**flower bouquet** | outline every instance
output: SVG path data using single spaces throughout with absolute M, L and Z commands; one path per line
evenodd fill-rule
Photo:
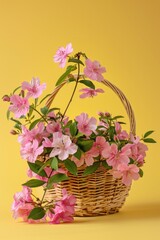
M 60 67 L 64 68 L 68 61 L 68 65 L 64 73 L 58 79 L 55 89 L 52 93 L 40 98 L 46 87 L 45 83 L 41 84 L 39 78 L 34 78 L 29 82 L 24 82 L 9 95 L 5 95 L 2 100 L 10 102 L 9 108 L 7 112 L 7 118 L 14 122 L 14 129 L 10 130 L 13 135 L 18 135 L 18 141 L 20 144 L 20 151 L 21 157 L 27 161 L 28 167 L 27 175 L 31 179 L 22 184 L 23 188 L 22 191 L 15 194 L 12 209 L 14 218 L 21 217 L 24 221 L 33 222 L 43 222 L 48 221 L 51 223 L 72 222 L 74 216 L 92 216 L 101 215 L 118 212 L 124 202 L 130 188 L 132 180 L 136 180 L 143 176 L 142 168 L 146 154 L 147 146 L 143 142 L 156 142 L 148 136 L 154 131 L 147 131 L 141 139 L 135 135 L 135 120 L 132 108 L 122 91 L 103 77 L 106 70 L 98 61 L 92 61 L 87 57 L 85 53 L 79 52 L 71 56 L 73 50 L 71 43 L 65 47 L 59 48 L 54 57 L 54 61 L 59 63 Z M 100 82 L 111 89 L 116 93 L 126 109 L 130 122 L 130 133 L 122 129 L 122 115 L 114 116 L 107 112 L 99 112 L 97 118 L 93 117 L 89 117 L 87 113 L 81 113 L 73 119 L 69 119 L 66 114 L 75 94 L 78 85 L 84 86 L 80 91 L 80 98 L 92 97 L 105 92 L 100 88 L 96 89 L 96 81 Z M 52 105 L 54 99 L 58 93 L 65 84 L 74 84 L 74 88 L 69 101 L 63 113 L 58 107 Z M 43 193 L 41 197 L 37 197 L 33 190 L 41 185 L 43 188 Z

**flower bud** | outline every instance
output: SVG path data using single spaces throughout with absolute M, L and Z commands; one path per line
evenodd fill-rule
M 4 101 L 10 102 L 10 97 L 8 95 L 4 95 L 2 98 L 3 102 Z
M 109 112 L 105 112 L 105 116 L 107 117 L 111 117 L 111 114 Z
M 100 111 L 99 113 L 98 111 L 98 115 L 102 117 L 104 117 L 104 113 Z
M 18 133 L 18 132 L 12 129 L 10 132 L 10 134 L 15 135 L 19 134 Z

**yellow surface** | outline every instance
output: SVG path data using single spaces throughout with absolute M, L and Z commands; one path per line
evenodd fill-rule
M 63 239 L 128 239 L 160 239 L 160 174 L 159 133 L 160 111 L 159 107 L 160 101 L 160 72 L 160 31 L 160 0 L 101 0 L 97 1 L 89 0 L 76 1 L 72 0 L 0 0 L 0 97 L 9 92 L 25 80 L 30 81 L 33 76 L 38 76 L 42 82 L 47 82 L 48 92 L 52 90 L 57 77 L 63 72 L 52 62 L 52 57 L 59 46 L 64 46 L 71 41 L 75 52 L 80 50 L 86 52 L 91 59 L 99 60 L 101 64 L 107 68 L 106 77 L 123 91 L 132 104 L 135 113 L 137 124 L 137 134 L 141 136 L 147 130 L 155 130 L 154 138 L 159 142 L 155 145 L 149 145 L 149 150 L 144 168 L 144 177 L 134 184 L 124 207 L 119 214 L 108 216 L 92 218 L 76 218 L 73 224 L 54 225 L 40 224 L 31 225 L 24 223 L 20 223 L 11 218 L 10 207 L 14 193 L 21 190 L 21 185 L 25 180 L 26 162 L 20 159 L 19 146 L 15 137 L 9 134 L 12 124 L 6 120 L 5 115 L 7 108 L 7 104 L 1 101 L 0 114 L 0 144 L 1 148 L 0 201 L 0 239 Z M 82 101 L 75 99 L 67 115 L 72 116 L 86 110 L 90 115 L 95 115 L 98 110 L 106 110 L 112 113 L 126 115 L 119 99 L 107 88 L 106 93 L 94 100 Z M 66 95 L 71 92 L 66 87 L 60 96 L 56 101 L 55 106 L 65 107 Z

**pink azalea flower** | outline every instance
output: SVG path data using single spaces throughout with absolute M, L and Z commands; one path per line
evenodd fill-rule
M 61 68 L 65 67 L 66 61 L 67 58 L 70 53 L 72 53 L 73 50 L 72 45 L 70 42 L 67 46 L 66 44 L 66 48 L 62 47 L 59 48 L 54 56 L 54 62 L 59 63 L 59 64 Z
M 97 96 L 98 93 L 103 93 L 105 92 L 101 89 L 100 88 L 96 89 L 86 88 L 84 88 L 79 91 L 83 92 L 80 96 L 80 98 L 84 98 Z
M 51 212 L 49 209 L 48 215 L 50 219 L 50 222 L 53 223 L 58 224 L 62 221 L 63 222 L 73 222 L 73 215 L 75 210 L 74 209 L 74 208 L 76 201 L 75 197 L 72 195 L 68 195 L 66 190 L 64 188 L 62 191 L 63 196 L 62 199 L 57 202 L 55 207 Z
M 115 142 L 117 140 L 123 140 L 128 139 L 129 135 L 128 134 L 124 129 L 122 132 L 121 125 L 117 122 L 115 122 L 115 127 L 116 135 L 114 137 Z
M 95 142 L 93 143 L 92 150 L 93 148 L 96 153 L 97 151 L 97 156 L 102 155 L 103 150 L 104 151 L 108 151 L 110 148 L 110 146 L 108 142 L 106 142 L 106 139 L 102 136 L 97 136 Z
M 46 87 L 46 84 L 44 83 L 40 85 L 40 81 L 39 78 L 32 78 L 31 82 L 30 83 L 25 81 L 22 84 L 22 90 L 28 90 L 27 97 L 30 97 L 37 98 L 41 95 L 43 91 Z
M 113 176 L 116 178 L 122 177 L 122 182 L 127 186 L 131 185 L 133 179 L 134 180 L 138 180 L 140 176 L 139 173 L 139 168 L 134 164 L 127 165 L 123 163 L 121 164 L 119 164 L 117 168 L 117 171 L 113 172 Z
M 27 98 L 22 98 L 21 96 L 17 95 L 12 95 L 10 98 L 11 105 L 9 106 L 9 110 L 15 114 L 15 118 L 19 118 L 24 115 L 24 116 L 28 113 L 29 109 L 29 103 Z
M 85 67 L 84 72 L 85 76 L 89 77 L 90 79 L 95 80 L 100 82 L 104 79 L 102 75 L 102 73 L 106 72 L 106 71 L 105 67 L 102 67 L 98 61 L 93 61 L 93 62 L 89 59 L 87 59 L 86 62 L 86 69 Z
M 53 121 L 49 123 L 46 127 L 47 132 L 49 133 L 60 132 L 61 131 L 61 127 L 60 123 L 56 122 L 57 121 Z
M 28 142 L 32 142 L 35 139 L 40 143 L 44 137 L 48 135 L 48 134 L 45 130 L 45 128 L 44 123 L 40 122 L 39 122 L 36 127 L 31 130 L 27 129 L 26 126 L 22 126 L 22 133 L 18 136 L 18 140 L 21 145 L 24 145 L 28 143 Z
M 40 146 L 39 148 L 39 144 L 37 140 L 35 139 L 34 138 L 33 142 L 29 142 L 23 146 L 21 146 L 21 150 L 20 151 L 22 158 L 28 160 L 26 161 L 32 162 L 34 163 L 39 155 L 42 154 L 43 150 L 43 146 Z
M 44 141 L 42 143 L 43 147 L 50 148 L 52 148 L 53 144 L 53 139 L 50 139 L 46 137 L 44 137 Z
M 101 120 L 98 124 L 99 130 L 104 131 L 104 132 L 107 131 L 108 127 L 109 129 L 109 124 L 102 121 Z
M 11 208 L 13 212 L 13 216 L 16 220 L 19 216 L 20 217 L 25 221 L 27 221 L 27 219 L 31 210 L 34 208 L 34 203 L 31 196 L 32 190 L 25 186 L 23 186 L 23 190 L 20 192 L 15 193 L 14 198 L 14 200 Z
M 85 163 L 85 159 L 83 154 L 80 159 L 79 159 L 74 156 L 71 157 L 71 160 L 74 161 L 74 162 L 78 168 L 79 167 L 81 166 Z
M 107 159 L 106 160 L 109 166 L 111 166 L 116 169 L 119 164 L 123 163 L 128 164 L 130 160 L 129 157 L 130 153 L 130 149 L 129 146 L 125 145 L 119 152 L 117 145 L 113 143 L 113 144 L 109 145 L 111 146 L 107 148 L 102 151 L 102 156 Z
M 53 141 L 51 145 L 51 146 L 53 149 L 50 154 L 50 157 L 58 156 L 60 160 L 64 160 L 68 158 L 70 154 L 74 154 L 77 151 L 78 147 L 76 144 L 72 143 L 72 142 L 69 136 L 65 135 L 63 135 L 63 134 L 59 132 L 55 132 L 54 134 L 53 132 Z
M 84 160 L 87 166 L 89 166 L 93 165 L 94 161 L 94 157 L 97 157 L 97 151 L 95 151 L 93 150 L 95 149 L 91 150 L 87 152 L 84 153 Z
M 74 156 L 72 156 L 71 160 L 75 162 L 76 166 L 79 167 L 83 165 L 83 164 L 87 164 L 85 165 L 89 166 L 93 165 L 94 161 L 94 158 L 98 156 L 97 150 L 94 148 L 93 148 L 87 152 L 83 153 L 80 159 L 78 159 Z
M 78 125 L 77 126 L 79 131 L 87 136 L 90 136 L 93 130 L 93 132 L 95 131 L 97 127 L 96 124 L 97 120 L 94 118 L 93 117 L 89 118 L 88 119 L 88 114 L 84 113 L 82 113 L 82 114 L 78 116 L 75 118 L 78 123 Z
M 134 137 L 133 135 L 130 136 L 130 140 L 134 143 L 128 144 L 130 147 L 131 152 L 129 157 L 136 161 L 136 162 L 139 167 L 143 165 L 144 163 L 144 159 L 146 155 L 146 150 L 147 152 L 148 148 L 145 144 L 140 142 L 140 138 L 138 137 Z
M 24 145 L 29 142 L 33 140 L 33 137 L 29 130 L 29 129 L 26 128 L 26 126 L 22 126 L 22 132 L 23 133 L 19 134 L 18 138 L 18 142 L 22 144 L 20 145 Z

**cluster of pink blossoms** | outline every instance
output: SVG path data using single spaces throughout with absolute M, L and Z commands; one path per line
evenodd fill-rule
M 23 186 L 22 192 L 14 194 L 14 201 L 12 207 L 13 214 L 15 218 L 21 217 L 25 221 L 33 222 L 44 221 L 48 218 L 51 223 L 72 222 L 76 200 L 73 195 L 68 195 L 66 189 L 62 190 L 62 198 L 55 203 L 51 202 L 46 202 L 45 195 L 48 189 L 56 187 L 57 183 L 68 179 L 68 172 L 77 175 L 78 168 L 83 165 L 90 169 L 90 173 L 96 172 L 97 167 L 103 166 L 112 174 L 114 178 L 121 178 L 124 185 L 129 186 L 133 180 L 137 180 L 142 174 L 141 168 L 144 163 L 144 159 L 146 155 L 147 146 L 141 142 L 140 138 L 132 135 L 123 130 L 119 121 L 119 116 L 113 117 L 107 112 L 103 113 L 99 112 L 99 120 L 93 117 L 89 117 L 88 113 L 82 113 L 76 116 L 74 120 L 70 120 L 66 115 L 68 108 L 71 103 L 73 96 L 78 84 L 82 84 L 86 86 L 80 90 L 81 93 L 80 98 L 93 97 L 100 93 L 105 93 L 101 88 L 95 89 L 94 81 L 100 82 L 104 80 L 103 74 L 107 70 L 97 61 L 92 61 L 87 58 L 85 54 L 80 52 L 72 57 L 69 56 L 73 50 L 71 43 L 64 47 L 59 48 L 54 57 L 54 61 L 59 63 L 60 67 L 64 68 L 67 62 L 67 57 L 69 63 L 76 64 L 68 66 L 65 73 L 60 78 L 56 84 L 58 86 L 68 79 L 68 83 L 75 82 L 75 87 L 70 100 L 63 114 L 59 108 L 40 107 L 44 100 L 51 95 L 46 96 L 40 100 L 39 99 L 46 87 L 45 83 L 41 84 L 39 78 L 34 78 L 29 82 L 24 82 L 10 95 L 4 95 L 3 100 L 9 102 L 8 118 L 12 112 L 15 118 L 9 118 L 15 123 L 14 130 L 11 131 L 12 134 L 18 134 L 18 141 L 20 144 L 20 151 L 21 157 L 27 161 L 29 168 L 27 173 L 30 178 L 35 178 L 26 182 Z M 34 200 L 31 188 L 44 186 L 44 194 L 41 199 Z M 152 131 L 148 131 L 142 140 L 144 140 Z M 83 76 L 80 72 L 80 67 L 83 67 Z M 78 68 L 78 74 L 71 74 Z M 85 58 L 84 62 L 80 61 L 81 56 Z M 15 93 L 20 90 L 18 94 Z
M 12 206 L 13 215 L 14 219 L 21 218 L 26 222 L 33 223 L 44 222 L 49 221 L 47 222 L 58 224 L 56 223 L 65 222 L 72 222 L 73 220 L 74 212 L 74 208 L 76 200 L 74 196 L 72 195 L 68 195 L 66 189 L 62 189 L 62 199 L 55 202 L 47 209 L 47 207 L 46 206 L 46 211 L 44 212 L 41 211 L 42 217 L 39 219 L 34 219 L 30 218 L 30 213 L 34 208 L 38 208 L 42 210 L 39 199 L 37 202 L 33 200 L 32 191 L 31 189 L 25 186 L 23 186 L 23 188 L 21 192 L 17 192 L 14 196 L 14 200 Z

